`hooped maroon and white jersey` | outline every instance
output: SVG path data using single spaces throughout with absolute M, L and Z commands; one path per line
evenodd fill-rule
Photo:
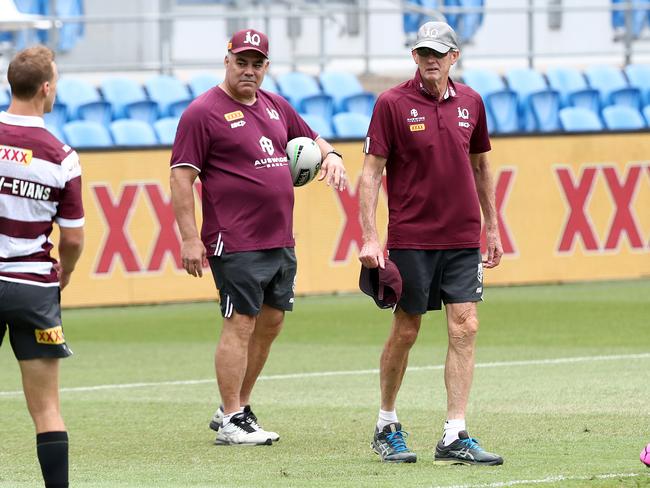
M 219 87 L 214 87 L 193 101 L 181 117 L 172 151 L 171 168 L 187 166 L 197 169 L 202 186 L 202 205 L 203 219 L 201 237 L 209 255 L 220 255 L 224 252 L 252 251 L 294 246 L 293 226 L 294 191 L 285 149 L 288 141 L 301 135 L 314 139 L 318 137 L 283 97 L 258 89 L 256 103 L 247 106 L 234 100 Z
M 49 255 L 53 245 L 49 238 L 55 221 L 60 227 L 81 227 L 85 223 L 81 194 L 81 169 L 77 153 L 68 146 L 61 142 L 46 129 L 42 118 L 33 116 L 22 116 L 1 112 L 0 117 L 0 280 L 24 283 L 41 286 L 58 286 L 58 279 L 52 265 L 57 261 Z

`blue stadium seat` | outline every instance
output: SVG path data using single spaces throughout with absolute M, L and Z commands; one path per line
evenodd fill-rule
M 63 126 L 62 131 L 65 141 L 74 148 L 101 147 L 105 147 L 112 146 L 113 142 L 109 133 L 105 126 L 97 122 L 81 120 L 77 120 L 68 123 Z
M 556 67 L 549 68 L 546 74 L 550 87 L 560 93 L 562 107 L 572 106 L 585 108 L 596 112 L 600 112 L 600 93 L 594 88 L 589 87 L 584 76 L 579 70 L 569 67 Z
M 488 119 L 488 127 L 491 132 L 504 133 L 509 133 L 518 132 L 520 129 L 518 113 L 518 99 L 515 92 L 507 88 L 502 78 L 496 73 L 491 71 L 478 69 L 468 69 L 463 72 L 463 78 L 466 84 L 470 86 L 480 94 L 484 101 L 486 107 L 486 111 L 490 112 Z
M 650 105 L 647 105 L 643 107 L 642 112 L 648 126 L 649 128 L 650 126 Z
M 372 93 L 364 90 L 356 76 L 350 73 L 344 72 L 327 71 L 321 73 L 319 79 L 324 93 L 331 96 L 335 103 L 335 110 L 338 112 L 356 112 L 365 114 L 369 116 L 372 115 L 372 111 L 377 97 Z
M 561 109 L 559 114 L 562 130 L 570 132 L 597 131 L 603 130 L 603 125 L 598 115 L 594 112 L 588 109 L 581 107 L 566 107 Z
M 640 90 L 643 97 L 643 104 L 650 104 L 650 65 L 644 64 L 630 64 L 625 67 L 625 73 L 631 86 Z
M 10 104 L 11 100 L 11 98 L 8 89 L 7 91 L 4 87 L 0 87 L 0 111 L 6 111 Z
M 630 106 L 638 110 L 642 107 L 640 89 L 629 86 L 625 77 L 620 69 L 607 65 L 594 65 L 589 67 L 585 70 L 585 74 L 590 86 L 599 90 L 601 97 L 601 101 L 602 107 L 615 104 Z
M 470 42 L 483 22 L 483 12 L 465 12 L 454 14 L 446 14 L 447 21 L 456 32 L 460 43 L 463 44 Z M 484 0 L 445 0 L 445 6 L 450 7 L 476 8 L 484 6 Z
M 192 97 L 188 88 L 185 84 L 175 77 L 167 75 L 157 75 L 150 78 L 145 81 L 145 87 L 150 99 L 158 103 L 159 109 L 159 113 L 161 117 L 170 116 L 180 116 L 191 101 Z
M 55 101 L 52 108 L 50 112 L 44 114 L 44 119 L 47 125 L 54 126 L 62 130 L 63 125 L 68 121 L 68 110 L 66 105 L 62 103 Z
M 622 105 L 611 105 L 603 109 L 602 115 L 606 128 L 610 130 L 639 130 L 646 127 L 646 123 L 643 117 L 639 111 L 630 107 Z
M 332 128 L 330 123 L 318 115 L 310 114 L 301 114 L 301 116 L 310 127 L 310 128 L 316 132 L 322 137 L 326 139 L 332 138 L 334 136 Z
M 364 138 L 366 137 L 370 122 L 370 117 L 364 114 L 348 112 L 342 112 L 334 115 L 332 121 L 336 135 L 340 138 Z
M 211 73 L 201 73 L 191 78 L 188 84 L 193 97 L 195 98 L 207 91 L 213 87 L 221 83 L 223 80 L 217 76 Z
M 112 77 L 103 79 L 100 85 L 103 96 L 113 107 L 113 119 L 131 118 L 141 120 L 150 123 L 158 119 L 158 105 L 154 102 L 149 100 L 143 87 L 133 79 L 125 77 Z
M 57 99 L 62 103 L 66 105 L 68 110 L 68 120 L 91 120 L 106 125 L 111 121 L 112 117 L 111 108 L 110 104 L 102 99 L 97 89 L 87 81 L 81 79 L 68 77 L 62 77 L 57 84 Z
M 157 137 L 161 144 L 172 145 L 174 141 L 180 117 L 166 117 L 158 120 L 153 123 L 153 127 L 155 131 Z
M 519 101 L 520 122 L 526 131 L 536 131 L 547 132 L 560 130 L 559 121 L 560 98 L 558 92 L 549 88 L 541 74 L 534 70 L 527 68 L 514 68 L 507 71 L 505 76 L 510 88 L 517 93 Z
M 276 82 L 272 76 L 267 73 L 265 77 L 261 86 L 261 88 L 267 91 L 277 94 L 281 94 L 278 86 Z
M 121 119 L 115 121 L 110 124 L 110 132 L 116 145 L 123 146 L 143 146 L 158 145 L 158 140 L 154 131 L 153 127 L 149 124 L 141 120 L 129 119 Z
M 312 76 L 299 72 L 289 72 L 281 75 L 276 78 L 277 83 L 281 91 L 299 113 L 318 114 L 326 120 L 330 120 L 334 112 L 334 103 L 332 97 L 321 92 L 317 82 Z
M 632 0 L 631 5 L 638 8 L 631 8 L 631 24 L 632 28 L 631 35 L 632 39 L 638 39 L 647 21 L 648 11 L 646 10 L 650 3 L 648 0 Z M 615 32 L 615 40 L 623 40 L 627 26 L 626 15 L 626 10 L 613 10 L 611 17 L 612 26 Z M 612 5 L 626 5 L 629 0 L 611 0 Z

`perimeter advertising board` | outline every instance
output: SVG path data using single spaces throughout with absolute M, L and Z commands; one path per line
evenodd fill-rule
M 505 254 L 500 268 L 485 272 L 486 284 L 515 284 L 650 277 L 650 137 L 646 134 L 592 135 L 495 138 L 490 158 L 495 177 L 499 223 Z M 216 295 L 209 269 L 201 280 L 186 275 L 180 265 L 180 242 L 169 197 L 168 170 L 169 149 L 120 152 L 82 152 L 87 237 L 85 250 L 63 299 L 66 306 L 81 306 L 213 299 Z M 361 228 L 358 217 L 359 178 L 362 164 L 361 142 L 337 143 L 337 150 L 343 152 L 351 186 L 343 192 L 336 192 L 322 183 L 314 182 L 296 190 L 295 221 L 296 250 L 299 264 L 296 291 L 300 294 L 356 291 L 359 267 L 357 256 L 361 242 Z M 387 218 L 385 190 L 381 190 L 377 221 L 384 239 Z M 197 184 L 197 215 L 200 208 Z

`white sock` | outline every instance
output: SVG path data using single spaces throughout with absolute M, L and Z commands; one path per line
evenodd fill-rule
M 377 424 L 376 424 L 379 431 L 382 431 L 385 426 L 391 423 L 398 422 L 398 418 L 395 410 L 391 411 L 385 411 L 380 409 L 379 412 Z
M 443 444 L 447 446 L 459 438 L 458 433 L 463 430 L 466 430 L 466 424 L 464 419 L 454 419 L 450 420 L 445 421 L 443 437 Z
M 226 426 L 230 421 L 233 416 L 243 412 L 243 407 L 238 410 L 238 411 L 230 413 L 231 414 L 224 415 L 222 423 L 222 427 Z

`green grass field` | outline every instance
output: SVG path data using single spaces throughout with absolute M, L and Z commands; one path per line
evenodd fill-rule
M 483 468 L 433 465 L 433 453 L 446 414 L 442 367 L 447 344 L 443 313 L 427 314 L 399 397 L 398 412 L 419 460 L 413 465 L 382 465 L 368 447 L 379 407 L 377 361 L 389 327 L 391 312 L 376 309 L 369 298 L 360 295 L 298 298 L 254 393 L 253 405 L 262 425 L 281 434 L 281 441 L 271 447 L 217 447 L 207 424 L 219 401 L 212 365 L 221 316 L 215 303 L 75 310 L 64 311 L 65 336 L 76 355 L 62 363 L 62 408 L 70 434 L 72 487 L 468 487 L 547 486 L 570 487 L 650 487 L 650 471 L 638 461 L 639 452 L 650 440 L 650 280 L 627 282 L 488 289 L 480 309 L 481 327 L 478 340 L 477 365 L 468 418 L 470 433 L 506 459 L 503 467 Z M 32 428 L 20 390 L 19 370 L 7 340 L 0 351 L 0 487 L 41 487 Z

